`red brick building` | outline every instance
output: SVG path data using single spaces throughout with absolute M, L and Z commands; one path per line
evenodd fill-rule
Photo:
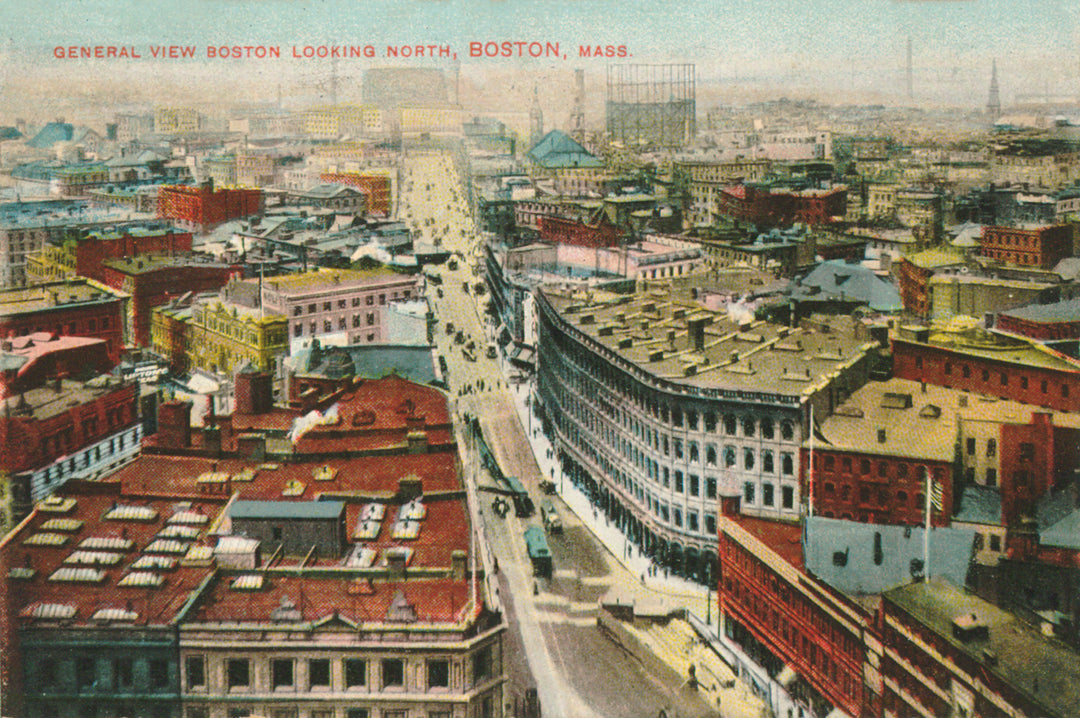
M 1080 339 L 1080 299 L 1071 299 L 1051 304 L 1034 304 L 1003 312 L 998 315 L 995 321 L 995 329 L 1032 338 L 1041 341 L 1054 341 Z
M 1071 228 L 1067 225 L 1052 225 L 1032 228 L 991 226 L 984 226 L 979 243 L 979 254 L 985 257 L 996 259 L 1006 263 L 1050 269 L 1062 259 L 1072 256 L 1073 242 Z
M 789 667 L 796 672 L 802 684 L 789 689 L 819 710 L 824 702 L 852 716 L 879 715 L 878 697 L 874 687 L 874 673 L 869 670 L 867 632 L 872 629 L 873 616 L 803 572 L 800 526 L 738 516 L 737 499 L 721 498 L 718 553 L 719 563 L 718 604 L 725 633 L 774 677 Z
M 192 233 L 174 230 L 170 225 L 165 227 L 139 228 L 126 227 L 122 230 L 114 232 L 93 232 L 78 241 L 75 248 L 75 262 L 76 274 L 83 277 L 97 278 L 101 264 L 107 259 L 129 257 L 144 255 L 174 255 L 192 252 Z
M 731 218 L 771 226 L 785 226 L 797 223 L 816 225 L 829 222 L 832 218 L 846 214 L 847 187 L 840 187 L 824 190 L 780 190 L 773 192 L 769 187 L 754 185 L 736 185 L 723 188 L 717 193 L 717 213 Z
M 197 186 L 174 185 L 161 187 L 159 191 L 157 216 L 173 220 L 186 227 L 199 232 L 204 232 L 228 220 L 261 214 L 264 208 L 264 197 L 261 189 L 241 188 L 214 189 L 212 182 Z
M 1057 641 L 1053 641 L 1013 615 L 945 581 L 916 582 L 883 593 L 876 626 L 885 648 L 880 667 L 884 690 L 882 701 L 885 716 L 977 716 L 985 718 L 1004 718 L 1008 716 L 1075 716 L 1080 705 L 1080 669 L 1075 653 Z
M 172 298 L 190 292 L 194 293 L 219 290 L 232 278 L 240 275 L 242 271 L 239 266 L 202 261 L 192 257 L 178 258 L 159 255 L 105 260 L 100 269 L 103 284 L 128 293 L 131 297 L 127 320 L 130 327 L 130 344 L 137 346 L 151 346 L 151 309 L 165 304 Z
M 323 173 L 319 176 L 321 182 L 341 184 L 358 189 L 366 195 L 366 209 L 368 214 L 378 216 L 389 216 L 391 209 L 391 181 L 389 175 L 377 174 L 365 174 L 353 172 L 343 172 L 339 173 Z
M 539 217 L 540 240 L 557 244 L 566 244 L 593 248 L 600 247 L 616 247 L 623 233 L 607 219 L 606 215 L 600 214 L 593 222 L 584 222 L 552 216 Z
M 965 343 L 958 337 L 949 344 L 900 338 L 892 340 L 894 376 L 975 393 L 995 396 L 1062 411 L 1080 411 L 1080 362 L 1039 345 L 1019 343 Z
M 897 263 L 897 278 L 898 288 L 905 311 L 920 317 L 928 317 L 931 311 L 931 302 L 930 281 L 936 272 L 950 268 L 963 266 L 964 262 L 963 256 L 959 252 L 935 248 L 901 258 Z
M 90 337 L 105 340 L 111 362 L 117 363 L 126 341 L 124 316 L 127 310 L 128 298 L 93 280 L 79 278 L 27 287 L 0 291 L 0 303 L 3 307 L 0 317 L 0 337 L 15 337 L 44 332 L 64 336 Z
M 0 340 L 0 350 L 3 360 L 0 364 L 0 398 L 7 398 L 43 385 L 49 380 L 59 377 L 83 377 L 94 376 L 110 371 L 114 365 L 109 355 L 106 342 L 99 339 L 66 336 L 62 337 L 42 332 L 19 337 Z

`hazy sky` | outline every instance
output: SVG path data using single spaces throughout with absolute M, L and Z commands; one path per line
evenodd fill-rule
M 968 103 L 985 100 L 991 59 L 997 58 L 1005 102 L 1021 93 L 1080 94 L 1080 1 L 1071 0 L 694 0 L 679 2 L 595 0 L 132 0 L 4 0 L 0 10 L 6 33 L 0 46 L 0 113 L 32 105 L 32 101 L 60 102 L 59 95 L 112 92 L 122 101 L 161 100 L 171 90 L 206 93 L 213 79 L 228 93 L 231 83 L 266 85 L 312 81 L 327 74 L 328 61 L 290 59 L 292 45 L 374 44 L 377 58 L 339 61 L 337 70 L 342 78 L 385 63 L 386 44 L 449 44 L 458 54 L 465 77 L 523 67 L 539 70 L 585 68 L 601 74 L 608 60 L 579 60 L 578 44 L 625 44 L 637 62 L 691 61 L 697 63 L 699 80 L 811 89 L 905 95 L 906 43 L 911 37 L 915 94 L 922 101 Z M 475 59 L 467 57 L 469 41 L 533 40 L 558 42 L 567 59 Z M 205 62 L 207 45 L 279 45 L 282 59 Z M 133 46 L 143 59 L 58 60 L 53 48 L 71 45 Z M 150 59 L 150 44 L 195 45 L 197 61 Z

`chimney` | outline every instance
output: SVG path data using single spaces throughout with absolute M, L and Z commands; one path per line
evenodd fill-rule
M 460 549 L 455 549 L 451 555 L 451 576 L 453 580 L 460 580 L 464 579 L 466 575 L 467 555 L 465 551 Z
M 688 329 L 691 345 L 694 351 L 703 351 L 705 342 L 705 328 L 710 322 L 710 318 L 699 318 L 688 321 Z
M 386 550 L 386 557 L 389 580 L 403 580 L 405 577 L 407 555 L 404 548 L 400 547 L 391 547 Z
M 399 478 L 399 487 L 397 495 L 398 500 L 405 503 L 423 495 L 422 481 L 419 477 L 413 474 Z
M 427 453 L 428 447 L 426 431 L 409 431 L 407 435 L 407 453 L 412 454 L 416 454 Z
M 203 449 L 210 455 L 216 457 L 220 455 L 222 447 L 221 429 L 215 425 L 209 425 L 203 427 Z
M 158 409 L 158 423 L 157 442 L 162 448 L 175 449 L 191 447 L 191 434 L 190 417 L 193 404 L 189 401 L 174 400 L 161 403 Z
M 886 428 L 879 428 L 877 431 L 877 439 L 878 443 L 886 443 Z

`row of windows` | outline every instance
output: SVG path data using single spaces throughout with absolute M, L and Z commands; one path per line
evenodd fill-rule
M 101 661 L 89 656 L 71 659 L 44 658 L 38 661 L 36 679 L 39 690 L 44 693 L 65 691 L 73 678 L 77 691 L 107 692 L 111 691 L 130 692 L 135 689 L 154 691 L 168 690 L 171 684 L 168 660 L 162 659 L 141 659 L 137 662 L 133 657 L 118 657 L 110 661 Z
M 287 657 L 269 658 L 270 688 L 275 691 L 306 690 L 365 690 L 369 688 L 380 690 L 404 689 L 406 682 L 406 660 L 401 658 L 387 658 L 371 661 L 361 658 L 348 658 L 340 660 L 340 685 L 331 677 L 335 661 L 327 658 L 306 659 L 306 682 L 301 686 L 298 671 L 298 659 Z M 253 688 L 254 679 L 252 658 L 226 658 L 225 663 L 225 687 L 227 691 L 247 692 Z M 190 692 L 205 692 L 207 688 L 207 659 L 203 656 L 186 656 L 184 663 L 184 688 Z M 425 686 L 429 689 L 450 688 L 450 660 L 443 658 L 425 660 L 424 666 Z M 472 657 L 472 683 L 476 685 L 493 677 L 495 668 L 491 646 L 476 651 Z M 378 675 L 370 675 L 377 667 Z
M 322 311 L 333 311 L 335 307 L 339 310 L 345 310 L 350 303 L 353 308 L 361 307 L 361 297 L 352 297 L 350 302 L 344 299 L 340 299 L 336 301 L 322 301 Z M 308 303 L 307 308 L 307 314 L 315 314 L 318 310 L 319 303 Z M 375 306 L 375 295 L 367 295 L 364 302 L 365 306 Z M 294 305 L 292 314 L 295 318 L 303 314 L 303 307 L 299 305 Z M 382 306 L 387 304 L 387 294 L 378 294 L 378 304 Z M 404 289 L 400 298 L 407 300 L 411 298 L 411 290 Z M 399 299 L 398 292 L 394 291 L 389 300 L 394 301 Z
M 1010 372 L 1000 371 L 996 373 L 998 384 L 1003 387 L 1010 385 Z M 971 378 L 973 373 L 971 365 L 965 363 L 960 365 L 960 373 L 963 378 Z M 1028 375 L 1020 374 L 1019 382 L 1021 390 L 1028 390 L 1032 383 Z M 991 372 L 988 368 L 980 368 L 981 381 L 988 383 L 992 381 Z M 1046 379 L 1041 379 L 1039 383 L 1040 392 L 1044 394 L 1050 393 L 1050 382 Z M 1068 398 L 1071 390 L 1066 382 L 1059 385 L 1059 391 L 1062 398 Z M 946 361 L 944 365 L 944 375 L 952 376 L 954 367 L 952 362 Z M 924 360 L 922 356 L 915 356 L 915 367 L 921 370 L 924 366 Z
M 772 508 L 776 506 L 776 495 L 774 483 L 761 483 L 761 506 Z M 781 508 L 789 510 L 794 508 L 794 486 L 783 485 L 781 489 Z M 752 506 L 757 505 L 756 484 L 752 482 L 744 482 L 743 491 L 743 503 Z
M 377 321 L 375 313 L 367 313 L 364 323 L 362 323 L 360 314 L 352 315 L 351 328 L 360 328 L 363 326 L 375 326 Z M 329 333 L 335 331 L 335 327 L 332 320 L 327 319 L 322 322 L 322 333 Z M 349 323 L 345 317 L 339 317 L 337 324 L 336 331 L 347 331 L 349 328 Z M 303 326 L 302 322 L 296 322 L 293 326 L 293 333 L 294 337 L 299 337 L 303 336 Z M 313 336 L 318 333 L 318 322 L 310 321 L 308 327 L 308 334 Z M 370 333 L 368 341 L 374 341 L 374 335 Z

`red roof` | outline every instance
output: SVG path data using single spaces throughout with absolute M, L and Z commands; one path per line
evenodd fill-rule
M 2 550 L 8 593 L 16 600 L 12 613 L 26 622 L 36 620 L 29 615 L 36 606 L 54 604 L 73 607 L 76 612 L 70 620 L 77 624 L 88 624 L 99 609 L 122 609 L 136 612 L 135 625 L 167 625 L 211 571 L 211 567 L 176 567 L 171 570 L 152 571 L 164 580 L 158 587 L 121 587 L 118 582 L 133 570 L 130 564 L 145 555 L 144 551 L 167 525 L 169 517 L 185 508 L 174 499 L 150 500 L 116 494 L 94 494 L 70 493 L 76 505 L 67 513 L 50 513 L 37 508 L 19 533 L 10 536 Z M 211 517 L 199 528 L 199 534 L 194 540 L 181 542 L 186 546 L 210 543 L 205 532 L 225 504 L 222 500 L 195 500 L 189 509 Z M 120 562 L 109 565 L 64 564 L 75 551 L 98 551 L 122 556 Z M 91 582 L 50 581 L 57 569 L 98 568 L 104 575 L 103 580 Z M 157 513 L 153 520 L 113 520 L 103 518 L 115 505 L 145 507 Z M 130 548 L 109 550 L 79 546 L 86 538 L 126 539 L 132 542 Z M 42 528 L 45 523 L 56 518 L 82 520 L 82 525 L 73 531 Z M 43 533 L 66 537 L 62 545 L 27 545 L 26 540 Z M 12 579 L 10 570 L 33 569 L 33 578 Z M 179 559 L 181 554 L 169 556 Z
M 411 578 L 406 581 L 382 581 L 364 582 L 362 590 L 357 590 L 360 584 L 337 577 L 296 576 L 272 573 L 265 575 L 263 586 L 260 590 L 236 590 L 231 587 L 232 576 L 221 576 L 215 580 L 187 619 L 195 622 L 272 623 L 272 613 L 284 605 L 294 607 L 301 615 L 296 621 L 317 621 L 339 616 L 350 622 L 362 624 L 383 623 L 398 591 L 404 595 L 404 601 L 415 609 L 417 622 L 451 623 L 463 620 L 470 601 L 471 587 L 467 579 L 438 578 L 434 579 Z
M 154 454 L 144 454 L 103 480 L 122 483 L 125 493 L 143 493 L 151 495 L 194 495 L 198 493 L 198 476 L 214 471 L 236 475 L 247 469 L 256 471 L 256 479 L 251 481 L 232 481 L 231 490 L 239 493 L 242 499 L 265 500 L 312 500 L 324 493 L 391 494 L 397 491 L 399 479 L 414 475 L 421 479 L 424 493 L 464 490 L 457 468 L 456 454 L 448 452 L 360 457 L 289 463 L 259 463 L 236 459 L 215 459 Z M 293 497 L 283 497 L 282 492 L 288 483 L 296 481 L 304 484 L 304 493 Z M 315 470 L 328 465 L 333 471 L 333 478 L 325 481 L 315 479 Z
M 802 545 L 802 526 L 795 524 L 740 515 L 728 517 L 741 527 L 776 553 L 784 560 L 798 570 L 804 573 L 804 563 Z

